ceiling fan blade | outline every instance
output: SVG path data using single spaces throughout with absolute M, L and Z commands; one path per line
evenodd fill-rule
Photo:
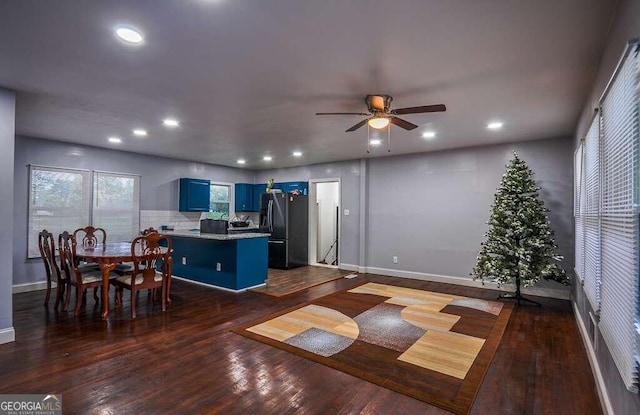
M 345 132 L 352 132 L 358 129 L 363 126 L 367 123 L 368 119 L 365 119 L 346 130 Z
M 435 105 L 421 106 L 413 107 L 409 107 L 396 109 L 391 111 L 392 114 L 400 115 L 405 114 L 425 113 L 434 112 L 442 112 L 446 111 L 446 106 L 442 104 L 437 104 Z
M 353 115 L 368 116 L 372 114 L 367 113 L 357 113 L 337 112 L 320 112 L 322 113 L 317 113 L 314 115 Z
M 400 127 L 406 130 L 412 130 L 418 127 L 418 126 L 409 122 L 404 120 L 397 117 L 391 117 L 389 118 L 391 123 Z

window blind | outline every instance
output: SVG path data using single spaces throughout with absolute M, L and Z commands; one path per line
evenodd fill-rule
M 635 326 L 638 313 L 638 213 L 636 208 L 638 200 L 638 67 L 637 44 L 622 61 L 601 103 L 602 113 L 601 137 L 602 141 L 601 242 L 602 257 L 601 278 L 601 307 L 599 328 L 628 390 L 637 391 L 638 373 L 638 341 Z
M 46 229 L 56 237 L 65 230 L 72 231 L 89 223 L 90 197 L 90 171 L 56 168 L 31 165 L 29 168 L 30 172 L 30 183 L 28 229 L 28 258 L 40 257 L 38 245 L 38 235 L 41 230 Z
M 140 177 L 136 175 L 118 174 L 114 173 L 94 172 L 93 183 L 93 199 L 92 220 L 93 226 L 103 228 L 108 232 L 107 237 L 108 242 L 130 242 L 140 232 L 140 210 L 139 206 L 140 194 Z
M 584 285 L 585 294 L 594 312 L 598 313 L 600 309 L 601 261 L 601 242 L 600 195 L 600 114 L 598 113 L 594 118 L 585 137 L 583 154 L 584 164 L 584 200 L 583 219 L 584 245 L 583 249 Z
M 584 193 L 583 172 L 584 168 L 583 151 L 583 142 L 581 142 L 574 155 L 574 209 L 575 241 L 575 253 L 574 270 L 576 275 L 582 283 L 584 279 L 584 218 L 583 214 L 584 204 Z

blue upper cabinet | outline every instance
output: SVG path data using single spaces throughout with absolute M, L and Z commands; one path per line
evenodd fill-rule
M 235 186 L 235 212 L 256 212 L 260 210 L 260 195 L 266 192 L 266 183 L 253 184 L 243 183 L 237 183 Z M 273 188 L 281 190 L 283 192 L 288 193 L 297 190 L 302 194 L 307 195 L 308 193 L 308 182 L 281 182 L 279 183 L 274 183 Z
M 208 212 L 210 209 L 210 180 L 185 178 L 180 178 L 180 185 L 179 211 L 186 212 Z
M 254 185 L 246 183 L 235 183 L 235 212 L 251 212 L 259 210 L 255 205 L 254 198 Z
M 290 193 L 294 191 L 298 191 L 299 193 L 304 195 L 308 195 L 308 182 L 303 182 L 288 182 L 274 183 L 274 188 L 282 190 L 282 192 L 286 193 Z
M 260 199 L 261 194 L 266 193 L 266 183 L 262 183 L 258 184 L 254 184 L 253 191 L 253 202 L 254 210 L 256 211 L 260 211 L 261 197 Z

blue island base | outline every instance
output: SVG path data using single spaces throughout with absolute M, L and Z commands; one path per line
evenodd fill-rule
M 179 277 L 208 285 L 239 291 L 264 284 L 268 274 L 268 244 L 267 237 L 253 237 L 242 239 L 229 239 L 221 240 L 193 237 L 184 237 L 171 234 L 173 245 L 173 275 Z

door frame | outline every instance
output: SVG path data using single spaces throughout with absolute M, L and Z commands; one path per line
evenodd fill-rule
M 342 258 L 342 240 L 343 242 L 342 233 L 342 215 L 340 214 L 342 211 L 342 192 L 341 177 L 329 177 L 331 178 L 309 179 L 309 217 L 308 248 L 309 256 L 308 260 L 310 265 L 315 265 L 318 263 L 317 252 L 317 234 L 318 216 L 316 200 L 317 196 L 317 183 L 332 183 L 337 182 L 338 186 L 338 205 L 339 209 L 338 220 L 338 237 L 339 241 L 338 246 L 338 261 L 337 265 L 339 268 Z

